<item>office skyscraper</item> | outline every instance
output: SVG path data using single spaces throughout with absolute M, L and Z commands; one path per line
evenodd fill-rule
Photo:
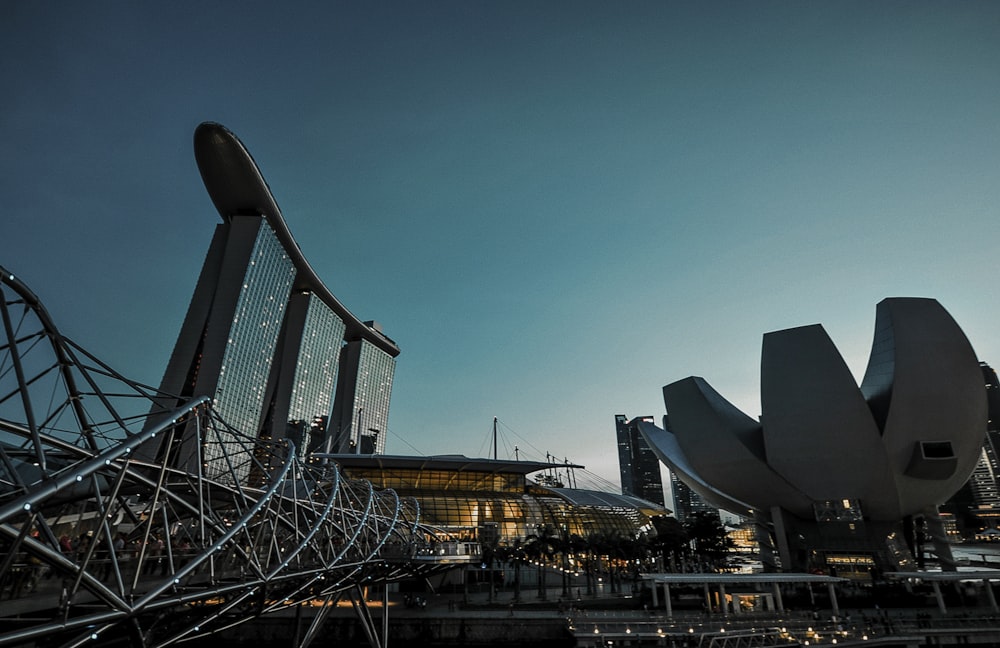
M 974 502 L 979 509 L 992 509 L 995 513 L 1000 514 L 1000 430 L 997 423 L 1000 418 L 1000 384 L 996 373 L 988 364 L 981 362 L 987 396 L 988 416 L 986 433 L 980 458 L 969 480 L 969 484 Z
M 332 420 L 337 424 L 333 452 L 361 454 L 384 454 L 385 440 L 395 362 L 392 356 L 366 340 L 358 340 L 347 344 L 342 348 L 341 365 L 347 369 L 346 378 L 340 381 Z M 376 322 L 367 322 L 375 330 L 381 330 Z
M 678 478 L 671 470 L 670 479 L 674 512 L 674 516 L 682 523 L 688 520 L 695 512 L 708 512 L 718 514 L 718 509 L 705 502 L 704 499 Z
M 665 501 L 659 460 L 649 447 L 645 439 L 640 433 L 636 422 L 641 419 L 652 422 L 652 417 L 640 417 L 629 421 L 625 415 L 615 415 L 615 421 L 622 489 L 622 494 L 638 497 L 665 506 Z

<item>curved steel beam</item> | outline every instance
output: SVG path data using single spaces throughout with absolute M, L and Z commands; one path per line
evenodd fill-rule
M 232 132 L 220 124 L 206 121 L 197 127 L 194 137 L 195 157 L 206 188 L 213 202 L 223 219 L 228 223 L 236 215 L 263 215 L 292 259 L 298 273 L 296 288 L 309 290 L 315 294 L 345 321 L 347 328 L 347 337 L 351 339 L 365 339 L 392 356 L 399 356 L 400 350 L 394 342 L 365 324 L 345 307 L 324 284 L 312 268 L 296 243 L 264 178 L 249 152 Z
M 59 334 L 35 294 L 3 270 L 4 305 L 23 304 L 25 311 L 18 322 L 7 314 L 0 341 L 0 363 L 10 367 L 19 353 L 46 354 L 33 375 L 23 370 L 5 399 L 20 398 L 26 405 L 0 421 L 0 432 L 15 442 L 0 448 L 0 469 L 10 474 L 0 495 L 0 536 L 9 555 L 0 564 L 0 579 L 9 576 L 18 556 L 30 557 L 72 585 L 59 596 L 56 579 L 39 583 L 42 592 L 12 591 L 15 600 L 32 605 L 47 621 L 14 630 L 0 630 L 0 647 L 45 638 L 54 645 L 74 646 L 115 632 L 142 633 L 146 646 L 154 648 L 237 624 L 257 614 L 287 607 L 312 590 L 329 597 L 363 582 L 376 582 L 423 570 L 423 565 L 389 564 L 378 558 L 391 537 L 413 545 L 423 538 L 419 506 L 408 500 L 407 507 L 395 491 L 378 492 L 366 481 L 348 483 L 337 469 L 304 465 L 288 445 L 271 444 L 232 430 L 213 410 L 208 397 L 187 402 L 166 413 L 149 406 L 165 395 L 123 377 Z M 170 439 L 186 425 L 196 425 L 199 445 L 219 443 L 229 470 L 248 460 L 261 470 L 253 486 L 225 477 L 211 479 L 135 458 L 141 445 Z M 57 536 L 68 518 L 74 525 L 95 524 L 89 546 L 68 555 Z M 169 535 L 175 528 L 197 535 L 189 551 L 166 544 L 162 557 L 150 548 L 155 532 Z M 121 415 L 115 404 L 122 391 L 145 402 L 143 419 Z M 131 538 L 144 544 L 120 549 L 112 543 L 117 529 L 111 518 L 130 519 Z M 63 401 L 51 402 L 37 419 L 32 406 L 54 387 Z M 92 422 L 81 401 L 87 396 L 102 409 L 99 422 Z M 25 336 L 18 331 L 30 317 L 36 330 Z M 66 408 L 74 412 L 73 423 L 59 422 Z M 101 389 L 107 379 L 127 389 Z M 218 439 L 238 439 L 236 451 Z M 95 600 L 105 607 L 95 611 L 88 605 Z M 329 544 L 334 536 L 343 540 L 342 547 Z M 128 429 L 130 422 L 142 425 L 137 433 Z M 168 565 L 161 573 L 159 559 Z M 218 597 L 219 605 L 205 604 Z

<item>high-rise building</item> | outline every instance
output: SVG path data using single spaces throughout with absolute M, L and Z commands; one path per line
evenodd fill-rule
M 346 328 L 345 323 L 315 293 L 304 291 L 291 295 L 282 339 L 285 347 L 280 354 L 283 363 L 279 370 L 272 373 L 272 383 L 268 389 L 273 405 L 268 417 L 273 430 L 275 422 L 286 421 L 302 428 L 303 434 L 296 446 L 300 454 L 316 451 L 328 451 L 325 434 L 332 406 L 331 399 L 336 387 L 340 367 L 339 358 Z
M 708 503 L 675 475 L 673 471 L 669 471 L 672 493 L 674 516 L 682 523 L 687 521 L 694 514 L 700 512 L 719 513 L 718 509 Z
M 977 509 L 992 509 L 993 512 L 1000 513 L 1000 430 L 997 425 L 1000 418 L 1000 384 L 996 373 L 986 362 L 980 362 L 986 388 L 988 412 L 987 427 L 980 458 L 969 480 L 969 486 Z
M 373 322 L 363 322 L 347 310 L 318 278 L 298 247 L 252 157 L 233 134 L 218 124 L 205 123 L 195 132 L 195 154 L 203 180 L 223 222 L 217 226 L 180 334 L 160 388 L 182 400 L 209 395 L 216 411 L 235 431 L 223 439 L 201 439 L 195 429 L 169 446 L 159 447 L 155 459 L 191 469 L 200 463 L 204 474 L 212 478 L 224 474 L 223 463 L 247 448 L 246 438 L 289 439 L 299 454 L 336 450 L 335 434 L 344 434 L 360 452 L 368 437 L 372 454 L 384 451 L 395 358 L 400 350 Z M 235 470 L 240 480 L 252 473 L 250 457 Z
M 659 461 L 639 431 L 637 423 L 640 420 L 653 421 L 652 417 L 640 417 L 630 420 L 624 415 L 616 415 L 615 420 L 622 489 L 622 494 L 634 496 L 665 506 L 665 501 Z
M 332 418 L 336 425 L 333 446 L 335 452 L 361 454 L 383 454 L 385 450 L 385 440 L 395 363 L 393 356 L 365 340 L 358 340 L 347 344 L 342 348 L 341 365 L 345 370 L 345 378 L 338 383 L 337 399 Z M 374 330 L 381 330 L 376 322 L 366 322 Z

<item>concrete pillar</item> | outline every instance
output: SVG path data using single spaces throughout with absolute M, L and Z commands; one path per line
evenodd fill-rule
M 382 641 L 381 648 L 387 648 L 389 627 L 389 586 L 388 582 L 383 585 L 382 616 Z
M 672 608 L 672 604 L 670 595 L 669 584 L 665 582 L 664 585 L 664 597 L 665 601 L 666 615 L 668 619 L 672 619 L 673 613 Z
M 783 517 L 782 508 L 775 506 L 770 510 L 779 556 L 782 562 L 782 569 L 785 571 L 793 571 L 793 564 L 785 526 Z
M 987 597 L 990 607 L 993 612 L 997 612 L 1000 611 L 1000 608 L 998 608 L 998 604 L 992 589 L 990 580 L 985 578 L 983 582 L 985 588 Z
M 728 607 L 726 601 L 726 590 L 724 584 L 720 583 L 719 588 L 720 606 L 723 616 L 728 616 Z
M 836 596 L 835 583 L 829 581 L 828 586 L 828 591 L 831 603 L 832 610 L 832 614 L 837 617 L 841 616 L 838 603 Z
M 940 588 L 940 584 L 937 580 L 932 581 L 932 585 L 939 610 L 943 615 L 947 612 L 946 608 Z
M 957 562 L 954 558 L 951 549 L 951 545 L 948 540 L 946 531 L 936 506 L 927 507 L 923 512 L 927 532 L 930 537 L 942 571 L 947 572 L 957 572 Z
M 775 582 L 771 584 L 773 587 L 774 601 L 777 607 L 778 612 L 782 614 L 785 610 L 784 609 L 782 597 L 779 584 Z
M 706 607 L 707 613 L 711 614 L 713 606 L 708 583 L 706 581 L 703 585 Z
M 654 579 L 650 579 L 652 594 L 652 599 L 653 609 L 657 609 L 659 605 L 658 598 L 658 588 L 659 584 L 657 582 L 654 577 Z
M 764 567 L 764 571 L 768 572 L 777 571 L 777 565 L 775 555 L 775 544 L 773 540 L 769 529 L 770 521 L 762 511 L 754 510 L 753 513 L 754 534 L 759 550 L 760 559 Z

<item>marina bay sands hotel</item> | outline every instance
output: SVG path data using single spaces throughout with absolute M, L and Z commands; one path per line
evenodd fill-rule
M 222 219 L 215 232 L 177 342 L 164 375 L 161 390 L 183 401 L 194 396 L 210 396 L 216 409 L 235 430 L 258 431 L 259 437 L 292 440 L 298 453 L 382 454 L 384 450 L 397 347 L 376 322 L 357 319 L 330 291 L 317 276 L 295 242 L 266 183 L 249 152 L 233 133 L 217 123 L 202 123 L 195 132 L 195 155 L 205 186 Z M 168 448 L 160 447 L 158 458 L 182 466 L 200 460 L 211 477 L 213 463 L 221 457 L 200 455 L 191 434 Z M 204 446 L 205 452 L 221 455 L 218 444 Z

